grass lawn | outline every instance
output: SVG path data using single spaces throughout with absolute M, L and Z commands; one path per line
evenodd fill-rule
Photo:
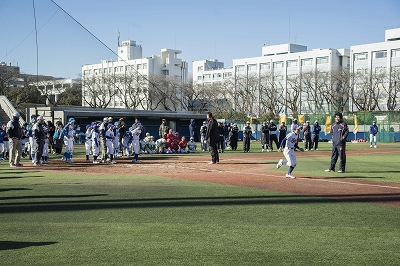
M 280 193 L 264 190 L 173 179 L 160 176 L 136 175 L 126 176 L 98 174 L 72 175 L 68 173 L 30 172 L 22 168 L 11 169 L 3 162 L 0 166 L 0 257 L 2 265 L 375 265 L 400 265 L 400 228 L 399 224 L 400 209 L 363 203 L 331 201 L 327 199 Z M 399 182 L 395 169 L 399 162 L 395 154 L 368 155 L 366 143 L 356 147 L 363 152 L 358 157 L 348 157 L 348 170 L 355 178 L 363 177 L 380 180 L 391 178 L 391 182 Z M 300 159 L 296 172 L 323 176 L 322 166 L 329 162 L 329 156 Z M 324 144 L 320 150 L 330 150 L 329 144 Z M 81 156 L 82 147 L 77 147 L 77 156 Z M 262 151 L 254 145 L 251 152 Z M 355 148 L 349 144 L 349 150 Z M 237 152 L 238 157 L 244 153 Z

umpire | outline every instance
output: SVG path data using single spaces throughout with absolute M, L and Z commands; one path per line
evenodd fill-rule
M 211 112 L 207 112 L 207 116 L 208 124 L 207 128 L 206 139 L 209 139 L 210 153 L 211 153 L 212 161 L 208 164 L 215 164 L 219 162 L 219 156 L 217 148 L 217 144 L 219 140 L 219 132 L 218 125 L 217 121 L 213 118 L 213 116 Z

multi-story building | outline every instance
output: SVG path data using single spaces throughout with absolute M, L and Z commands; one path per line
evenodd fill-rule
M 399 103 L 395 100 L 400 97 L 400 28 L 385 30 L 385 41 L 383 42 L 350 46 L 350 68 L 353 73 L 353 78 L 354 98 L 350 99 L 350 108 L 354 111 L 363 110 L 399 110 Z
M 82 67 L 82 106 L 100 107 L 123 108 L 142 110 L 167 109 L 178 111 L 183 110 L 183 105 L 174 103 L 174 106 L 168 102 L 168 86 L 174 82 L 183 83 L 187 82 L 188 72 L 187 62 L 178 58 L 181 51 L 170 49 L 162 49 L 160 56 L 154 55 L 147 57 L 142 57 L 142 47 L 131 40 L 122 42 L 118 49 L 118 61 L 106 60 L 102 60 L 100 64 L 89 64 Z M 156 102 L 164 101 L 162 105 L 157 105 Z
M 320 98 L 315 98 L 305 84 L 306 74 L 314 79 L 314 87 L 318 82 L 315 81 L 318 72 L 322 79 L 331 71 L 343 67 L 349 67 L 349 55 L 350 53 L 348 49 L 314 49 L 308 52 L 306 46 L 294 44 L 282 44 L 262 47 L 262 56 L 249 58 L 237 59 L 233 59 L 233 68 L 224 70 L 222 62 L 203 60 L 193 62 L 193 75 L 195 84 L 200 85 L 212 84 L 216 82 L 229 82 L 235 91 L 236 99 L 230 99 L 235 106 L 242 106 L 248 110 L 242 110 L 258 116 L 272 108 L 264 108 L 266 101 L 276 101 L 276 107 L 274 111 L 278 111 L 283 110 L 289 113 L 293 112 L 302 113 L 317 111 L 318 109 L 329 108 L 326 103 L 321 103 Z M 273 96 L 270 91 L 275 91 Z M 320 105 L 316 109 L 316 104 Z

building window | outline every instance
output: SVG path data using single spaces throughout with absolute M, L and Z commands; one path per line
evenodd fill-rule
M 288 60 L 287 63 L 287 67 L 296 67 L 298 64 L 298 60 Z
M 198 76 L 197 79 L 199 81 L 203 80 L 202 79 L 202 76 Z
M 232 76 L 232 73 L 230 72 L 226 73 L 224 73 L 224 78 L 228 78 Z
M 251 64 L 247 65 L 247 70 L 250 71 L 256 71 L 257 69 L 257 65 L 255 64 Z
M 301 61 L 301 65 L 304 66 L 311 66 L 312 64 L 313 59 L 312 58 L 308 58 L 306 59 L 302 59 Z
M 395 49 L 397 50 L 392 50 L 392 57 L 400 57 L 400 49 Z
M 387 56 L 387 51 L 376 51 L 378 52 L 373 52 L 373 58 L 378 59 L 382 58 L 386 58 Z
M 374 69 L 376 74 L 385 74 L 386 72 L 386 67 L 377 67 Z
M 260 70 L 269 70 L 270 68 L 270 63 L 261 63 L 260 66 Z
M 368 58 L 368 53 L 357 53 L 359 54 L 354 54 L 354 61 L 367 60 Z
M 143 69 L 147 69 L 147 63 L 144 63 L 143 65 Z
M 204 67 L 203 69 L 203 66 L 199 66 L 197 69 L 197 71 L 203 71 Z
M 217 74 L 213 74 L 213 79 L 220 79 L 221 77 L 221 73 L 215 73 Z
M 356 70 L 356 73 L 359 74 L 365 74 L 369 71 L 365 68 L 360 68 Z
M 327 57 L 317 57 L 316 59 L 316 63 L 319 64 L 325 64 L 329 63 L 329 57 L 325 56 Z
M 243 65 L 239 65 L 237 66 L 236 67 L 236 72 L 244 72 L 245 70 L 245 66 Z
M 204 80 L 209 79 L 211 79 L 211 74 L 206 74 L 202 77 L 204 77 Z
M 279 68 L 283 68 L 284 62 L 282 61 L 278 61 L 280 62 L 275 62 L 273 63 L 273 67 L 274 69 Z

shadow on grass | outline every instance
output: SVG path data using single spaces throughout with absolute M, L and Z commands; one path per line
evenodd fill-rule
M 5 179 L 3 180 L 8 179 L 14 179 L 29 178 L 34 178 L 45 177 L 43 176 L 4 176 L 6 177 L 0 176 L 0 180 Z
M 0 200 L 10 200 L 29 199 L 37 199 L 60 198 L 60 199 L 67 198 L 80 198 L 91 197 L 108 196 L 108 194 L 90 194 L 88 195 L 49 195 L 41 196 L 43 195 L 31 196 L 25 196 L 7 197 L 0 197 Z
M 332 203 L 355 202 L 373 203 L 388 202 L 400 202 L 400 193 L 394 193 L 392 194 L 353 194 L 349 195 L 345 194 L 319 195 L 309 195 L 305 196 L 293 195 L 265 196 L 249 196 L 227 197 L 195 197 L 173 198 L 125 199 L 107 200 L 89 200 L 67 201 L 54 201 L 14 203 L 4 203 L 0 204 L 0 213 L 16 213 L 70 211 L 92 210 L 111 209 L 144 208 L 200 207 L 213 206 L 235 206 L 258 205 L 287 204 L 309 204 Z
M 0 250 L 9 250 L 20 249 L 28 247 L 37 246 L 43 246 L 55 244 L 59 243 L 57 242 L 29 242 L 11 241 L 0 241 Z
M 31 190 L 33 189 L 25 188 L 3 188 L 5 189 L 0 189 L 0 192 L 13 191 L 22 191 L 20 190 L 24 191 L 27 190 Z

